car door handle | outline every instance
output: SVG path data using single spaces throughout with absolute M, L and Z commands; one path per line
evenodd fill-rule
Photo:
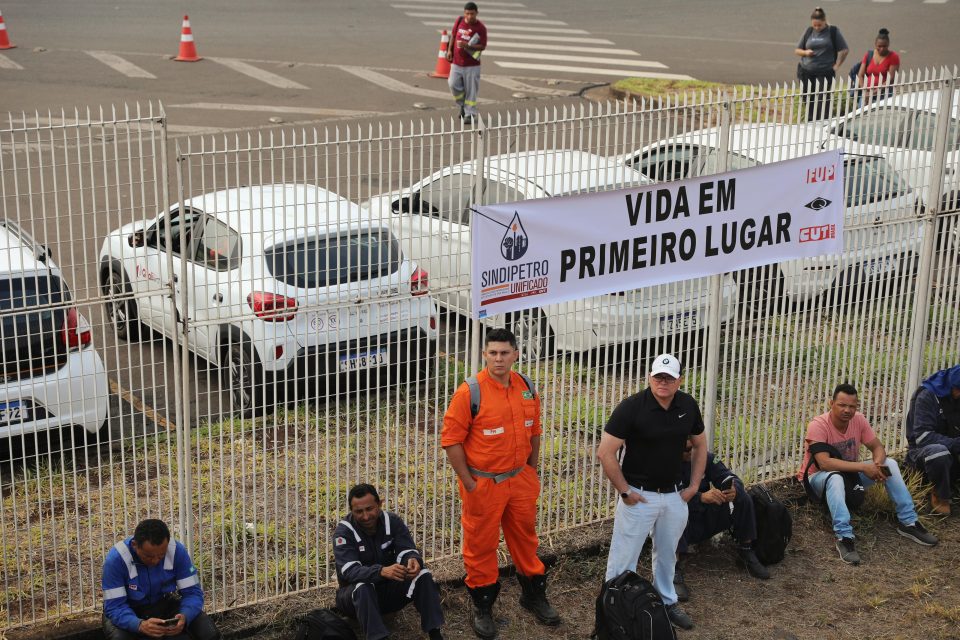
M 219 292 L 214 294 L 212 298 L 215 303 L 221 303 L 223 300 L 223 295 Z

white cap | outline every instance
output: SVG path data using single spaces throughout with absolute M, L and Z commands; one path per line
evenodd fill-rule
M 681 376 L 681 366 L 678 360 L 670 354 L 665 354 L 657 355 L 651 363 L 650 375 L 653 376 L 661 373 L 665 373 L 676 379 Z

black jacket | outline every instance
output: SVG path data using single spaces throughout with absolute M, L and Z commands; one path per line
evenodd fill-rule
M 383 510 L 375 534 L 371 535 L 364 532 L 354 521 L 351 513 L 338 523 L 334 533 L 334 552 L 338 581 L 340 586 L 367 582 L 377 584 L 386 580 L 379 573 L 384 566 L 407 562 L 410 557 L 416 557 L 423 567 L 423 558 L 417 550 L 408 529 L 401 517 Z
M 723 489 L 722 484 L 727 478 L 731 478 L 740 491 L 744 491 L 742 481 L 721 462 L 717 460 L 712 452 L 708 452 L 703 479 L 698 488 L 698 493 L 687 503 L 690 511 L 702 511 L 705 505 L 700 500 L 700 494 L 710 490 L 711 486 L 718 489 Z M 685 487 L 689 485 L 691 474 L 691 462 L 684 462 L 682 468 L 683 479 Z

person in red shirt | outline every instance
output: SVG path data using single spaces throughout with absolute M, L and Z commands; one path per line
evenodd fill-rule
M 464 7 L 464 14 L 455 21 L 446 55 L 451 64 L 448 84 L 460 109 L 460 116 L 465 124 L 472 124 L 474 119 L 478 117 L 477 102 L 480 79 L 480 55 L 487 45 L 487 31 L 485 25 L 477 19 L 478 8 L 475 2 L 467 2 Z
M 864 104 L 869 104 L 872 100 L 879 99 L 892 95 L 892 86 L 900 66 L 900 59 L 898 54 L 890 48 L 889 30 L 881 28 L 875 40 L 875 49 L 871 52 L 866 53 L 863 57 L 857 77 L 857 85 L 864 88 Z
M 538 539 L 535 528 L 540 484 L 537 471 L 541 433 L 539 397 L 531 381 L 511 368 L 519 356 L 516 337 L 506 328 L 486 331 L 483 354 L 486 368 L 462 384 L 455 393 L 443 419 L 441 444 L 457 476 L 462 504 L 463 556 L 467 575 L 465 581 L 474 604 L 473 629 L 481 639 L 496 638 L 497 630 L 492 614 L 492 608 L 500 589 L 497 553 L 501 526 L 508 549 L 517 569 L 517 578 L 522 590 L 520 604 L 534 613 L 541 624 L 559 625 L 560 617 L 547 600 L 545 567 L 537 555 Z

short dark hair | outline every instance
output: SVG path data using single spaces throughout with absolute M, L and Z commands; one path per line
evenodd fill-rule
M 156 519 L 145 519 L 138 524 L 133 535 L 133 541 L 140 547 L 144 542 L 148 542 L 153 545 L 159 545 L 171 539 L 170 532 L 168 526 L 162 520 Z
M 858 396 L 857 390 L 852 384 L 848 383 L 841 383 L 835 387 L 832 398 L 835 400 L 838 394 L 842 393 L 853 396 Z
M 813 11 L 810 17 L 813 21 L 814 19 L 818 20 L 826 20 L 826 15 L 822 7 L 817 6 Z
M 465 12 L 467 10 L 478 11 L 477 3 L 473 2 L 467 2 L 464 7 Z
M 366 483 L 360 483 L 350 489 L 348 495 L 348 507 L 352 507 L 352 500 L 361 498 L 367 495 L 373 495 L 376 502 L 380 505 L 381 499 L 376 489 L 373 485 Z
M 486 348 L 490 342 L 508 342 L 514 349 L 518 349 L 517 339 L 514 333 L 508 329 L 504 328 L 496 328 L 486 331 L 484 339 L 484 348 Z

